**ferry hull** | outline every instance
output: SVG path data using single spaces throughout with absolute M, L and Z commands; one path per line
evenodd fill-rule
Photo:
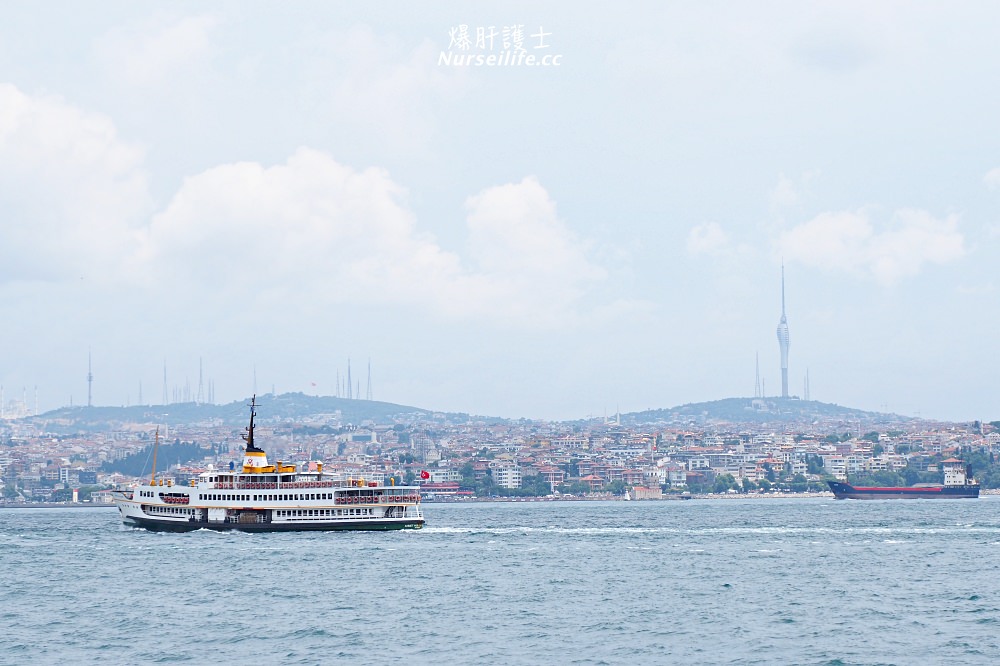
M 163 520 L 149 517 L 127 516 L 123 518 L 124 526 L 142 528 L 152 531 L 179 532 L 187 532 L 205 529 L 216 531 L 270 532 L 329 531 L 383 531 L 409 529 L 422 529 L 424 521 L 420 519 L 335 521 L 337 522 L 237 523 Z
M 842 482 L 828 481 L 828 484 L 836 499 L 945 499 L 978 498 L 981 487 L 977 484 L 972 484 L 949 486 L 915 487 L 856 487 Z

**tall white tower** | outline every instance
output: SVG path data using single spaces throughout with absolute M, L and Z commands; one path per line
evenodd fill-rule
M 777 331 L 781 360 L 782 394 L 782 398 L 788 398 L 788 355 L 790 344 L 789 332 L 785 310 L 785 295 L 783 262 L 782 265 L 781 279 L 782 299 L 782 312 Z

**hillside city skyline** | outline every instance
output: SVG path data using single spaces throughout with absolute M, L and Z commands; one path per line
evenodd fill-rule
M 941 482 L 942 464 L 961 461 L 987 490 L 1000 487 L 1000 421 L 953 424 L 867 413 L 790 399 L 734 399 L 655 412 L 567 422 L 497 419 L 435 412 L 353 398 L 330 399 L 290 394 L 259 398 L 255 443 L 273 457 L 306 470 L 321 469 L 334 480 L 364 479 L 377 483 L 418 484 L 425 499 L 490 499 L 499 497 L 602 498 L 660 499 L 675 496 L 763 493 L 827 493 L 826 480 L 847 478 L 891 486 Z M 0 502 L 11 507 L 40 502 L 108 503 L 110 486 L 150 477 L 154 469 L 161 482 L 187 484 L 210 470 L 227 468 L 242 459 L 248 405 L 234 403 L 220 407 L 193 404 L 134 408 L 78 407 L 27 419 L 0 421 Z

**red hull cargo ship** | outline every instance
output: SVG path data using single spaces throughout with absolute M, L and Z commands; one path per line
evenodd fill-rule
M 979 498 L 980 487 L 962 461 L 954 458 L 942 462 L 945 473 L 944 484 L 929 484 L 907 487 L 860 487 L 837 481 L 828 481 L 828 484 L 836 499 L 942 499 Z

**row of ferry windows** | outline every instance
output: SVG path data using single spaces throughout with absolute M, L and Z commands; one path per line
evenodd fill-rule
M 374 515 L 373 509 L 366 508 L 364 509 L 307 509 L 285 510 L 276 510 L 275 515 L 279 517 L 321 517 L 351 515 L 353 516 Z
M 322 517 L 343 516 L 347 515 L 356 516 L 369 516 L 374 515 L 373 509 L 367 508 L 353 509 L 316 509 L 308 510 L 304 509 L 288 510 L 279 510 L 275 511 L 275 515 L 281 517 Z M 195 510 L 187 508 L 151 506 L 147 510 L 157 513 L 166 514 L 195 515 Z
M 282 501 L 331 500 L 334 498 L 332 493 L 284 493 L 280 494 L 261 495 L 207 494 L 202 495 L 200 499 L 211 501 Z

